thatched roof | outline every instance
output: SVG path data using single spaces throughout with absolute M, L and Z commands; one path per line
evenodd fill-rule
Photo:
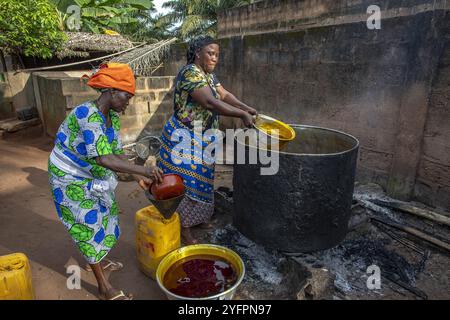
M 56 56 L 61 59 L 69 57 L 81 57 L 86 58 L 90 57 L 89 52 L 97 51 L 106 52 L 119 52 L 133 47 L 132 42 L 120 35 L 95 34 L 82 32 L 66 32 L 68 40 L 60 51 L 56 53 Z

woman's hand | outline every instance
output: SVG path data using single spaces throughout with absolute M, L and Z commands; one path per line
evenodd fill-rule
M 145 167 L 145 175 L 146 177 L 151 179 L 157 183 L 161 183 L 162 182 L 163 172 L 159 167 L 155 166 L 148 166 L 150 167 Z
M 255 121 L 255 120 L 254 116 L 247 112 L 243 112 L 242 116 L 241 117 L 242 121 L 243 121 L 245 126 L 249 128 L 252 127 Z
M 251 107 L 247 107 L 247 110 L 246 111 L 250 114 L 254 116 L 258 115 L 258 114 L 257 110 Z
M 139 186 L 145 191 L 149 190 L 150 187 L 153 182 L 153 180 L 149 178 L 143 177 L 138 181 Z

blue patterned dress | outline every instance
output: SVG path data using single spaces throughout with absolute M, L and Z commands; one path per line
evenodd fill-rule
M 54 150 L 64 157 L 67 162 L 80 169 L 84 174 L 79 176 L 55 163 L 50 158 L 48 164 L 49 180 L 52 190 L 57 214 L 86 260 L 91 264 L 100 262 L 115 245 L 120 236 L 119 219 L 118 215 L 119 211 L 113 192 L 108 196 L 92 192 L 93 181 L 105 181 L 115 175 L 112 171 L 96 164 L 95 158 L 102 155 L 123 153 L 119 132 L 120 128 L 120 121 L 117 113 L 110 110 L 112 126 L 107 128 L 105 117 L 97 108 L 93 102 L 87 102 L 73 109 L 59 128 L 56 136 Z
M 209 87 L 214 97 L 220 98 L 216 88 L 221 85 L 213 73 L 204 73 L 196 64 L 188 64 L 181 69 L 176 80 L 174 92 L 174 114 L 166 123 L 163 129 L 161 140 L 162 144 L 157 160 L 158 166 L 166 173 L 176 173 L 183 177 L 186 190 L 186 195 L 177 210 L 180 215 L 182 226 L 188 227 L 207 222 L 213 213 L 214 209 L 214 156 L 204 152 L 216 140 L 203 136 L 204 132 L 209 129 L 219 129 L 219 118 L 217 114 L 205 108 L 194 100 L 191 95 L 193 91 L 205 87 Z M 189 152 L 183 153 L 177 152 L 177 142 L 172 140 L 172 136 L 178 129 L 184 129 L 191 144 Z M 201 123 L 202 135 L 194 134 L 194 122 Z

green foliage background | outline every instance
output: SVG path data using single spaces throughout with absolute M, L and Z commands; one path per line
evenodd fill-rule
M 54 5 L 47 0 L 25 0 L 21 1 L 13 0 L 0 0 L 0 48 L 4 50 L 8 53 L 22 54 L 26 56 L 32 56 L 44 58 L 50 58 L 56 50 L 60 48 L 66 39 L 65 35 L 59 28 L 59 22 L 58 13 Z

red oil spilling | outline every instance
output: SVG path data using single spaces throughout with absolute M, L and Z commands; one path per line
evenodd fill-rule
M 173 293 L 180 296 L 192 298 L 201 298 L 215 295 L 225 291 L 232 287 L 237 282 L 237 273 L 231 263 L 220 257 L 212 255 L 194 255 L 178 261 L 172 265 L 166 273 L 163 282 L 164 286 Z

